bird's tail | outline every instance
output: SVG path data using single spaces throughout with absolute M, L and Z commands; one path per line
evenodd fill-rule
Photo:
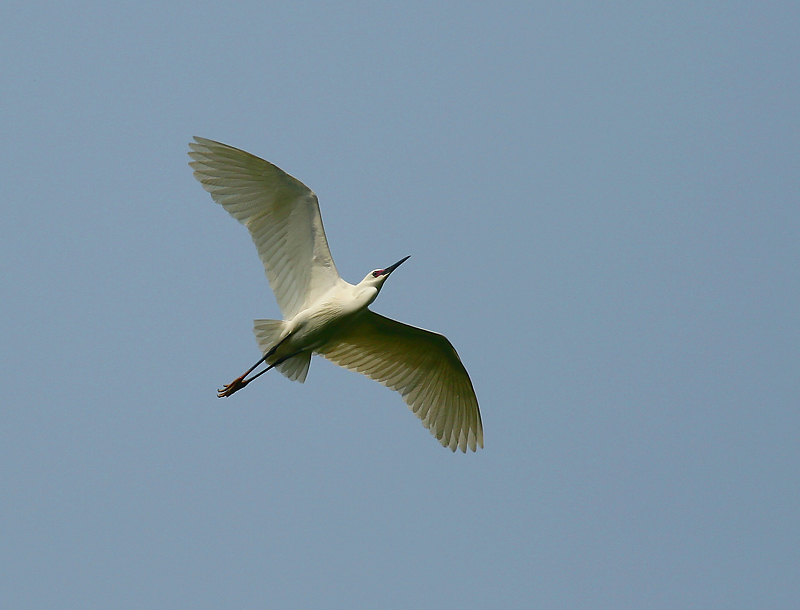
M 281 341 L 284 327 L 284 322 L 281 320 L 260 319 L 262 320 L 254 320 L 254 332 L 259 347 L 263 354 L 266 354 Z
M 265 356 L 284 339 L 284 321 L 262 319 L 254 321 L 254 333 L 260 349 Z M 274 365 L 277 370 L 292 381 L 304 382 L 310 365 L 311 352 L 302 352 Z M 275 357 L 270 357 L 267 362 L 271 364 L 275 362 Z

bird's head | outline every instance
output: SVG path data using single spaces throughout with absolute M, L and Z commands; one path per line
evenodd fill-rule
M 372 271 L 362 280 L 361 284 L 375 287 L 379 290 L 385 281 L 394 270 L 407 260 L 411 256 L 407 256 L 385 269 L 377 269 Z

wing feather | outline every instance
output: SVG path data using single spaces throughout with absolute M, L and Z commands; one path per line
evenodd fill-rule
M 279 306 L 285 318 L 289 319 L 337 283 L 339 278 L 325 235 L 316 195 L 302 183 L 272 164 L 246 152 L 211 140 L 195 137 L 195 142 L 190 143 L 191 166 L 195 176 L 216 202 L 220 204 L 238 221 L 248 228 Z
M 460 449 L 464 452 L 483 447 L 483 431 L 477 399 L 467 372 L 451 343 L 442 335 L 401 323 L 367 310 L 350 326 L 333 340 L 317 349 L 318 353 L 338 365 L 363 374 L 400 393 L 410 408 L 438 440 L 453 451 Z

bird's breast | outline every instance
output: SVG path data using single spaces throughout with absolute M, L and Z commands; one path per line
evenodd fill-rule
M 332 298 L 322 300 L 313 306 L 298 313 L 291 322 L 291 333 L 289 341 L 295 350 L 304 349 L 314 349 L 330 340 L 339 332 L 346 328 L 364 307 L 350 300 L 338 298 Z

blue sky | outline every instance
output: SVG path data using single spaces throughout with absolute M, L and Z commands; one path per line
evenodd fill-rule
M 800 316 L 800 38 L 800 10 L 795 2 L 212 3 L 14 3 L 0 21 L 1 210 L 0 409 L 1 606 L 11 608 L 652 608 L 791 608 L 800 603 Z M 396 394 L 317 358 L 303 386 L 272 374 L 223 402 L 214 393 L 258 358 L 251 320 L 280 315 L 246 232 L 205 194 L 188 167 L 187 144 L 194 134 L 222 141 L 271 160 L 316 191 L 337 268 L 350 282 L 410 254 L 373 306 L 380 313 L 448 335 L 470 372 L 481 404 L 487 448 L 475 454 L 451 454 L 427 433 Z

